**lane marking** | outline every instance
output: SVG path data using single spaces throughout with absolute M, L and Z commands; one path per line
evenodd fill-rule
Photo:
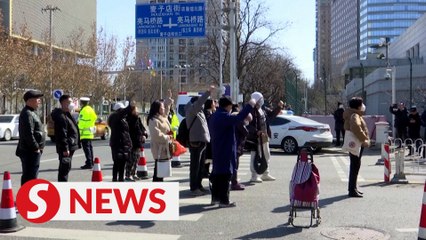
M 335 168 L 340 179 L 344 182 L 344 181 L 348 181 L 348 177 L 346 175 L 344 171 L 338 162 L 336 157 L 333 156 L 331 157 L 330 158 Z
M 133 232 L 104 231 L 98 230 L 67 229 L 55 228 L 45 228 L 27 227 L 20 231 L 12 233 L 8 233 L 7 236 L 27 237 L 45 239 L 73 239 L 77 240 L 96 239 L 112 240 L 123 239 L 146 239 L 169 240 L 176 240 L 180 238 L 180 235 L 164 234 L 143 233 Z
M 350 165 L 350 162 L 348 158 L 347 157 L 339 156 L 340 161 L 342 161 L 346 167 L 346 169 L 349 169 Z M 357 181 L 359 182 L 363 182 L 367 181 L 360 175 L 362 174 L 358 174 L 358 178 Z
M 47 159 L 39 161 L 42 163 L 44 162 L 59 161 L 58 158 L 50 158 L 52 159 Z M 79 158 L 85 156 L 84 154 L 75 154 L 74 156 L 73 154 L 73 159 L 75 158 Z
M 418 232 L 418 228 L 396 228 L 395 230 L 402 233 Z

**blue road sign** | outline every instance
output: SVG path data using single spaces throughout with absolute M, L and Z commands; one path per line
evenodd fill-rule
M 59 89 L 55 89 L 53 92 L 53 97 L 55 100 L 59 100 L 59 99 L 63 94 L 63 90 Z
M 205 2 L 190 2 L 188 3 L 173 3 L 151 4 L 146 4 L 136 5 L 136 39 L 149 38 L 172 38 L 195 37 L 205 37 Z

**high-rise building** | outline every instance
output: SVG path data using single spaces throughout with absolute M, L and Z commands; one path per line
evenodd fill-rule
M 421 16 L 426 12 L 426 0 L 360 0 L 360 58 L 364 60 L 371 51 L 370 46 L 382 42 L 381 38 L 389 38 L 391 42 L 407 29 L 409 27 Z
M 331 19 L 330 23 L 331 27 L 331 70 L 330 76 L 332 84 L 343 88 L 345 83 L 344 78 L 342 75 L 342 68 L 349 59 L 359 59 L 359 0 L 344 1 L 332 0 L 331 3 Z
M 2 25 L 6 30 L 9 36 L 14 37 L 19 37 L 22 33 L 22 29 L 25 28 L 27 34 L 31 34 L 32 43 L 44 45 L 48 44 L 49 38 L 49 32 L 51 32 L 52 38 L 52 43 L 54 48 L 71 49 L 69 39 L 71 34 L 82 30 L 83 34 L 83 41 L 92 36 L 92 33 L 96 26 L 96 0 L 39 0 L 35 1 L 21 0 L 0 0 L 0 8 L 3 18 Z M 52 13 L 52 28 L 49 27 L 50 13 Z
M 330 74 L 331 69 L 330 48 L 330 6 L 331 0 L 316 0 L 316 46 L 314 59 L 315 61 L 315 82 L 319 83 L 321 79 L 329 83 L 328 78 Z

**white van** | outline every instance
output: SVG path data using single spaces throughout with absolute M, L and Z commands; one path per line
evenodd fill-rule
M 197 92 L 179 92 L 176 103 L 176 114 L 179 120 L 180 123 L 184 117 L 185 119 L 185 108 L 186 104 L 190 101 L 192 97 L 197 96 L 201 96 L 201 94 Z

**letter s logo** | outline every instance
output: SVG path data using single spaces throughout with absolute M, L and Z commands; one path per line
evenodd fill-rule
M 57 213 L 59 209 L 60 203 L 60 196 L 58 191 L 55 186 L 51 183 L 45 180 L 41 179 L 37 179 L 26 182 L 19 190 L 17 196 L 16 203 L 19 210 L 21 216 L 28 221 L 34 223 L 43 223 L 48 221 L 52 219 Z
M 45 213 L 47 208 L 46 203 L 43 199 L 39 197 L 38 192 L 41 191 L 47 191 L 50 185 L 46 184 L 39 184 L 34 186 L 30 189 L 29 196 L 29 197 L 34 204 L 38 206 L 37 210 L 36 211 L 32 211 L 28 210 L 27 213 L 27 217 L 30 219 L 35 219 L 40 217 Z

